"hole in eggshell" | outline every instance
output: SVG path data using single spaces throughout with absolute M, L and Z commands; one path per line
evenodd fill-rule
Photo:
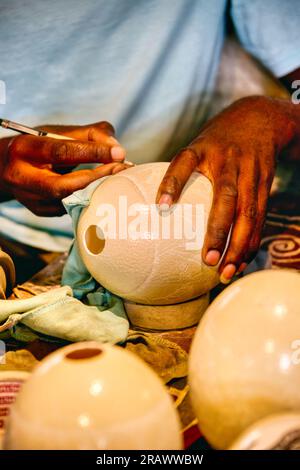
M 103 236 L 99 235 L 99 231 L 101 234 L 101 230 L 95 225 L 90 225 L 85 232 L 85 244 L 87 249 L 91 254 L 96 255 L 100 254 L 104 248 L 105 242 L 105 240 Z
M 101 349 L 93 348 L 85 348 L 83 349 L 79 349 L 69 352 L 65 357 L 72 360 L 76 360 L 89 359 L 97 356 L 103 353 Z

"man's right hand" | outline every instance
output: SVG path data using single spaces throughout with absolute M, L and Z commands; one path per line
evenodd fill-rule
M 65 213 L 61 200 L 73 192 L 83 188 L 93 181 L 105 176 L 119 172 L 129 166 L 123 163 L 125 156 L 125 151 L 116 140 L 113 127 L 108 122 L 101 122 L 85 126 L 46 126 L 41 129 L 74 138 L 74 141 L 24 135 L 0 140 L 0 148 L 1 168 L 0 185 L 1 191 L 18 200 L 38 216 L 57 216 Z M 103 164 L 93 169 L 84 169 L 71 172 L 77 165 L 89 163 Z

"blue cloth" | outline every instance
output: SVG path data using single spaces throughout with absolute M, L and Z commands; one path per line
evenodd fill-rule
M 79 254 L 76 239 L 76 237 L 70 249 L 67 261 L 64 267 L 61 284 L 72 287 L 73 295 L 78 299 L 84 299 L 89 294 L 94 293 L 98 285 L 86 268 Z M 63 203 L 68 213 L 72 219 L 74 234 L 76 234 L 78 221 L 82 210 L 89 205 L 91 196 L 95 190 L 106 178 L 103 178 L 90 184 L 85 189 L 74 192 L 73 194 L 63 200 Z M 106 290 L 105 292 L 110 295 Z
M 47 123 L 61 123 L 84 124 L 100 120 L 109 120 L 116 128 L 118 137 L 128 151 L 128 158 L 136 163 L 169 160 L 178 148 L 187 144 L 197 133 L 207 114 L 213 95 L 215 79 L 223 43 L 226 19 L 226 0 L 70 0 L 1 0 L 0 28 L 1 60 L 0 80 L 6 83 L 6 105 L 0 105 L 0 116 L 31 125 Z M 242 44 L 277 76 L 285 74 L 300 66 L 299 50 L 300 38 L 300 0 L 231 0 L 231 15 Z M 1 222 L 0 229 L 14 237 L 15 230 Z M 30 215 L 22 211 L 22 221 L 30 226 Z M 9 218 L 10 207 L 4 205 L 0 212 Z M 51 228 L 40 219 L 40 227 L 51 233 Z M 22 240 L 30 244 L 33 238 L 29 232 Z M 39 243 L 47 250 L 47 239 L 43 240 L 41 235 Z M 59 224 L 54 220 L 52 233 Z

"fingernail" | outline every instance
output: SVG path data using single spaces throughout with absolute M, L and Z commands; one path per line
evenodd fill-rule
M 159 209 L 162 211 L 167 211 L 169 210 L 171 205 L 172 205 L 172 199 L 170 195 L 168 194 L 163 194 L 160 199 L 159 202 Z
M 248 264 L 244 262 L 244 263 L 241 264 L 237 272 L 237 274 L 239 274 L 246 269 L 247 265 Z
M 126 153 L 124 149 L 119 145 L 111 148 L 111 156 L 113 160 L 118 161 L 122 161 L 125 159 Z
M 216 250 L 209 250 L 205 258 L 205 262 L 206 264 L 214 266 L 217 265 L 220 259 L 220 252 Z
M 220 282 L 224 284 L 228 284 L 230 282 L 236 271 L 236 266 L 233 264 L 229 264 L 227 265 L 226 265 L 222 272 L 220 276 Z

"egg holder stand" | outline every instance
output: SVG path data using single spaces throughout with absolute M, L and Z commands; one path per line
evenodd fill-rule
M 142 329 L 149 330 L 156 330 L 160 331 L 169 330 L 177 330 L 191 327 L 198 324 L 206 309 L 209 303 L 209 292 L 191 300 L 176 304 L 168 305 L 148 305 L 135 303 L 125 299 L 123 300 L 125 309 L 129 320 L 132 326 Z

